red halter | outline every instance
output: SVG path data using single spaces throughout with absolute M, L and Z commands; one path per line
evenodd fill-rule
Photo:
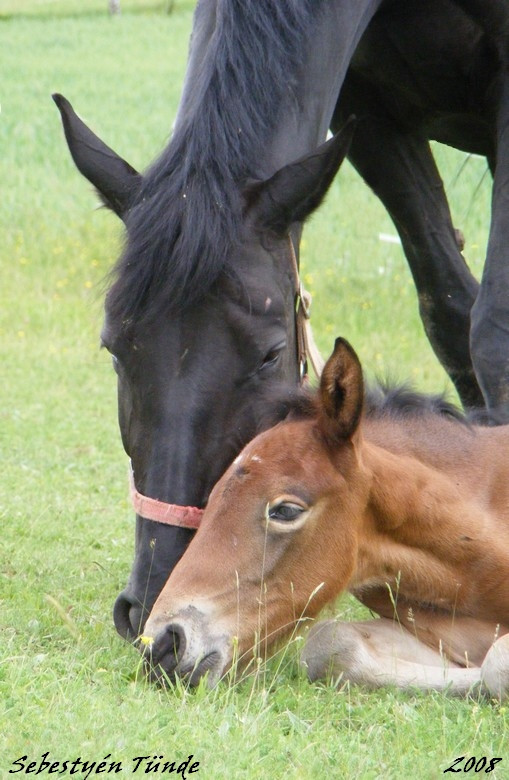
M 196 507 L 185 507 L 173 504 L 169 504 L 159 500 L 144 496 L 137 491 L 134 481 L 132 466 L 130 466 L 129 473 L 131 500 L 136 513 L 141 517 L 161 523 L 196 530 L 199 526 L 203 512 L 203 510 Z
M 324 362 L 317 348 L 311 331 L 309 309 L 311 301 L 310 295 L 303 289 L 300 279 L 297 260 L 291 236 L 288 236 L 290 252 L 290 257 L 295 283 L 297 347 L 300 373 L 302 382 L 307 381 L 306 366 L 308 357 L 317 377 L 320 377 Z M 136 513 L 141 517 L 161 523 L 196 530 L 199 526 L 204 510 L 196 507 L 185 507 L 173 504 L 169 504 L 140 494 L 136 489 L 132 467 L 129 468 L 131 500 Z

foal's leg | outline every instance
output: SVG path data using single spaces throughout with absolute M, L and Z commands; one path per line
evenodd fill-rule
M 404 628 L 421 643 L 435 651 L 439 651 L 458 666 L 480 667 L 493 644 L 498 637 L 509 633 L 509 625 L 497 623 L 492 620 L 485 621 L 471 616 L 453 615 L 443 610 L 426 608 L 407 600 L 403 594 L 399 593 L 394 594 L 386 587 L 371 588 L 364 592 L 352 592 L 368 608 L 378 615 L 390 621 L 395 621 Z
M 459 250 L 444 189 L 427 141 L 423 137 L 400 130 L 379 101 L 377 93 L 354 73 L 348 73 L 332 124 L 334 129 L 340 127 L 349 114 L 354 113 L 360 118 L 349 154 L 350 160 L 387 209 L 397 228 L 417 288 L 420 312 L 426 333 L 437 356 L 454 383 L 464 406 L 485 406 L 475 375 L 470 355 L 470 311 L 477 295 L 478 285 L 468 268 Z
M 498 639 L 492 646 L 488 652 L 483 662 L 481 669 L 481 678 L 484 688 L 493 696 L 502 700 L 509 698 L 509 634 L 506 634 Z
M 424 690 L 448 691 L 457 694 L 465 694 L 481 682 L 481 671 L 480 667 L 462 668 L 438 652 L 423 644 L 414 636 L 395 622 L 384 618 L 362 622 L 348 623 L 331 620 L 318 623 L 311 629 L 303 651 L 301 660 L 311 680 L 342 676 L 343 680 L 373 688 L 389 685 L 402 689 L 417 688 Z

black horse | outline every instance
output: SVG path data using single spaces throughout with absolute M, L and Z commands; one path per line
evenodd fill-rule
M 118 377 L 119 418 L 123 444 L 132 461 L 136 488 L 145 495 L 179 505 L 204 506 L 212 486 L 260 424 L 276 385 L 299 382 L 294 313 L 294 284 L 289 235 L 297 247 L 302 223 L 321 201 L 351 143 L 352 123 L 323 145 L 329 127 L 337 129 L 352 111 L 359 117 L 350 158 L 388 208 L 398 228 L 417 286 L 425 327 L 436 352 L 468 405 L 486 402 L 494 419 L 509 419 L 506 322 L 504 253 L 509 252 L 505 223 L 506 113 L 509 14 L 504 0 L 333 0 L 321 3 L 314 0 L 201 0 L 196 10 L 186 79 L 173 137 L 161 156 L 143 176 L 101 142 L 77 117 L 66 100 L 56 95 L 71 153 L 80 171 L 96 186 L 105 203 L 125 221 L 128 239 L 107 298 L 103 343 L 110 350 Z M 458 249 L 445 195 L 429 149 L 429 137 L 486 155 L 495 176 L 492 228 L 485 274 L 480 293 Z M 192 531 L 164 525 L 137 515 L 135 561 L 128 584 L 114 606 L 115 627 L 124 637 L 137 637 L 162 586 L 190 540 Z
M 501 0 L 428 0 L 424 3 L 412 1 L 385 3 L 371 22 L 354 54 L 331 125 L 338 128 L 345 116 L 355 113 L 361 118 L 348 157 L 385 205 L 399 232 L 418 293 L 421 316 L 428 338 L 466 406 L 486 405 L 493 423 L 509 422 L 509 307 L 506 301 L 509 281 L 509 209 L 507 205 L 509 164 L 509 4 Z M 494 178 L 491 230 L 484 276 L 480 287 L 469 271 L 458 246 L 444 190 L 427 139 L 437 140 L 459 149 L 485 156 Z

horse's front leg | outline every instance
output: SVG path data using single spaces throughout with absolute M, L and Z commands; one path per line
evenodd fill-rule
M 397 228 L 417 289 L 421 317 L 426 333 L 437 356 L 454 383 L 463 404 L 470 407 L 485 406 L 477 381 L 470 356 L 470 311 L 478 292 L 478 283 L 470 272 L 460 252 L 443 186 L 427 141 L 421 136 L 402 131 L 386 111 L 376 92 L 356 74 L 348 73 L 333 120 L 333 128 L 341 126 L 346 116 L 354 112 L 359 120 L 349 155 L 350 160 L 387 209 Z
M 497 120 L 496 158 L 492 199 L 492 218 L 485 265 L 480 290 L 472 310 L 471 349 L 473 363 L 479 384 L 484 394 L 491 419 L 496 423 L 509 423 L 509 72 L 505 72 Z
M 400 689 L 417 688 L 421 690 L 448 691 L 455 694 L 464 695 L 481 684 L 481 671 L 479 667 L 464 668 L 449 660 L 442 654 L 425 645 L 398 623 L 384 618 L 360 622 L 348 623 L 331 620 L 317 623 L 309 633 L 301 658 L 310 680 L 327 679 L 338 679 L 374 689 L 385 686 L 394 686 Z M 509 669 L 509 652 L 506 663 Z

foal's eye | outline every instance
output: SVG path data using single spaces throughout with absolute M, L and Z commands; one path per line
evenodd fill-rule
M 269 509 L 268 514 L 269 519 L 280 522 L 291 522 L 297 519 L 305 511 L 304 507 L 291 503 L 280 503 Z

